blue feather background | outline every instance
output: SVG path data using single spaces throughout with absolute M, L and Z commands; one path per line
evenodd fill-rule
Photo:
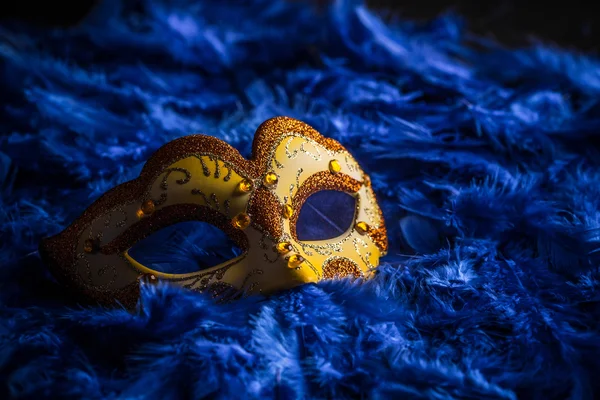
M 600 396 L 600 297 L 599 285 L 600 229 L 600 60 L 543 45 L 511 50 L 470 35 L 457 16 L 445 16 L 426 24 L 380 18 L 357 1 L 340 1 L 318 10 L 300 2 L 278 0 L 136 1 L 104 1 L 84 23 L 72 29 L 50 30 L 12 25 L 0 26 L 0 398 L 39 399 L 43 398 L 130 399 L 229 398 L 591 399 Z M 279 114 L 300 119 L 347 146 L 371 176 L 389 227 L 390 249 L 377 278 L 369 282 L 327 281 L 267 298 L 252 297 L 230 304 L 215 304 L 208 296 L 161 285 L 143 288 L 143 314 L 76 304 L 50 276 L 35 252 L 40 238 L 59 232 L 108 188 L 137 176 L 144 161 L 163 143 L 197 131 L 223 138 L 248 156 L 254 131 L 262 121 Z

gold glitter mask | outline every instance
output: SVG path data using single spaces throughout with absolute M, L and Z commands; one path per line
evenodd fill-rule
M 93 300 L 106 304 L 117 301 L 128 307 L 135 306 L 139 293 L 140 278 L 166 281 L 199 291 L 207 290 L 216 295 L 233 294 L 269 293 L 306 283 L 343 276 L 369 277 L 387 250 L 387 237 L 383 217 L 367 176 L 346 149 L 336 141 L 324 137 L 305 123 L 286 117 L 277 117 L 264 122 L 255 133 L 252 158 L 248 161 L 227 143 L 210 136 L 192 135 L 177 139 L 161 147 L 147 162 L 138 178 L 115 187 L 97 200 L 75 221 L 60 234 L 43 240 L 39 248 L 42 257 L 58 280 Z M 140 240 L 164 228 L 185 221 L 205 221 L 222 230 L 243 251 L 241 255 L 219 265 L 193 273 L 173 274 L 156 271 L 141 264 L 130 256 L 129 251 Z M 301 209 L 310 195 L 325 190 L 341 191 L 353 196 L 356 200 L 352 225 L 342 235 L 326 240 L 302 241 L 297 238 L 296 226 Z

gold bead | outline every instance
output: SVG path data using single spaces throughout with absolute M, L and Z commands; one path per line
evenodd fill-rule
M 293 249 L 292 245 L 288 242 L 279 242 L 281 243 L 277 243 L 275 246 L 276 251 L 280 254 L 285 254 L 293 250 Z
M 155 210 L 155 204 L 153 200 L 148 200 L 141 204 L 141 206 L 140 209 L 144 215 L 148 215 L 152 214 Z
M 298 267 L 305 261 L 303 257 L 297 254 L 294 254 L 287 258 L 287 264 L 288 268 L 296 268 Z
M 336 160 L 334 159 L 329 162 L 329 171 L 334 174 L 339 173 L 341 170 L 341 166 L 339 162 Z
M 246 228 L 247 228 L 251 221 L 250 217 L 245 213 L 241 213 L 237 214 L 232 220 L 232 222 L 235 228 L 242 230 Z
M 144 281 L 144 282 L 149 284 L 153 284 L 153 285 L 158 283 L 158 279 L 154 274 L 150 273 L 144 273 L 140 278 L 140 280 Z
M 90 239 L 86 239 L 84 243 L 84 247 L 83 248 L 84 252 L 89 253 L 91 253 L 95 251 L 96 249 L 96 244 L 94 240 Z
M 140 219 L 144 217 L 144 214 L 142 210 L 140 209 L 139 208 L 136 212 L 136 216 Z
M 276 174 L 273 172 L 269 172 L 265 175 L 264 180 L 264 184 L 268 186 L 272 186 L 276 184 L 278 182 L 278 178 Z
M 254 187 L 253 181 L 245 178 L 238 183 L 238 184 L 236 188 L 236 191 L 241 194 L 242 193 L 247 193 L 252 191 Z
M 358 232 L 359 234 L 364 235 L 368 232 L 369 228 L 369 225 L 366 223 L 362 221 L 355 223 L 355 228 Z
M 283 208 L 283 217 L 287 219 L 290 219 L 292 216 L 294 211 L 292 206 L 288 204 L 285 204 Z

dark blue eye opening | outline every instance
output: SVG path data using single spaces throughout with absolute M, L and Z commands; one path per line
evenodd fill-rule
M 168 226 L 137 242 L 128 252 L 131 257 L 146 267 L 159 272 L 174 274 L 182 274 L 196 272 L 218 265 L 242 254 L 242 250 L 220 229 L 208 223 L 199 221 L 188 221 Z
M 351 228 L 354 222 L 356 209 L 356 198 L 348 193 L 331 190 L 323 190 L 313 194 L 306 200 L 301 209 L 298 218 L 296 226 L 296 234 L 299 241 L 308 241 L 325 240 L 341 236 Z

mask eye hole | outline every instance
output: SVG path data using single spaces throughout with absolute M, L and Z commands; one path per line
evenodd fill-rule
M 353 225 L 355 217 L 356 198 L 353 196 L 344 192 L 329 190 L 324 190 L 315 193 L 308 197 L 300 211 L 296 225 L 296 233 L 298 240 L 305 241 L 326 240 L 340 236 L 347 232 Z
M 242 250 L 220 229 L 208 223 L 199 221 L 190 221 L 172 225 L 164 228 L 139 241 L 128 250 L 129 256 L 144 266 L 155 271 L 172 274 L 181 274 L 197 272 L 218 265 L 242 254 Z

